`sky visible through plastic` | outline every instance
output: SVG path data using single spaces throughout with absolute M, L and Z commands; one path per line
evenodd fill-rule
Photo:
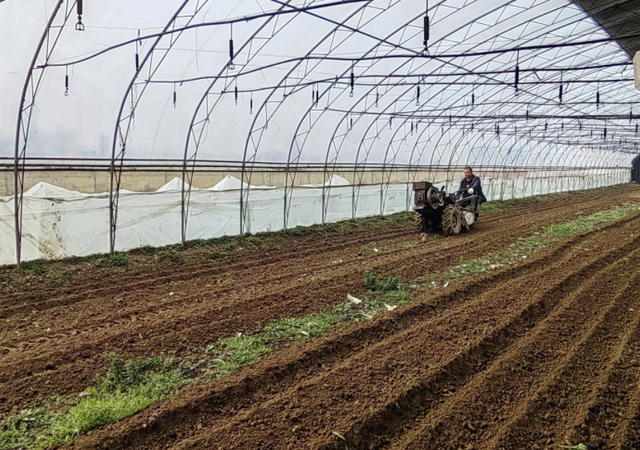
M 482 166 L 628 166 L 637 152 L 637 121 L 633 107 L 640 94 L 634 87 L 631 57 L 575 3 L 565 0 L 450 0 L 429 2 L 430 35 L 426 51 L 423 43 L 425 2 L 403 0 L 341 1 L 192 0 L 84 2 L 83 31 L 77 31 L 75 2 L 63 1 L 39 52 L 38 43 L 59 0 L 6 0 L 0 3 L 0 158 L 14 158 L 22 89 L 29 78 L 19 149 L 27 157 L 78 158 L 122 158 L 125 168 L 130 159 L 187 160 L 192 166 L 206 160 L 253 163 L 442 166 L 471 164 Z M 29 73 L 30 62 L 37 52 L 35 69 Z M 234 48 L 230 62 L 230 39 Z

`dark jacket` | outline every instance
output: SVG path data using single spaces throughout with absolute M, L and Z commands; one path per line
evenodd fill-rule
M 477 195 L 479 198 L 479 204 L 487 201 L 482 191 L 480 178 L 472 174 L 470 182 L 465 178 L 463 178 L 460 184 L 460 191 L 464 191 L 464 196 L 471 195 L 466 192 L 469 188 L 474 188 L 474 195 Z

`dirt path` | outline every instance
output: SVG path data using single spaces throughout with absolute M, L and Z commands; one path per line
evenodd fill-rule
M 640 356 L 634 336 L 640 334 L 635 311 L 640 315 L 640 222 L 635 218 L 595 232 L 562 241 L 525 262 L 436 292 L 422 291 L 411 306 L 364 324 L 337 329 L 329 337 L 289 347 L 217 383 L 185 387 L 177 396 L 131 418 L 80 438 L 71 445 L 80 448 L 315 448 L 527 448 L 545 448 L 554 443 L 583 442 L 593 445 L 618 445 L 624 449 L 638 441 L 640 390 L 628 390 L 627 381 L 638 385 Z M 58 290 L 48 285 L 25 290 L 0 298 L 0 410 L 9 412 L 47 395 L 79 392 L 103 368 L 106 354 L 114 351 L 124 356 L 153 355 L 187 356 L 197 348 L 239 331 L 259 329 L 272 320 L 317 312 L 363 291 L 362 272 L 369 268 L 409 280 L 459 261 L 502 249 L 550 224 L 570 220 L 578 213 L 592 213 L 629 200 L 639 189 L 628 186 L 564 200 L 553 200 L 484 217 L 472 234 L 415 245 L 417 237 L 410 226 L 372 226 L 364 232 L 296 238 L 277 248 L 242 255 L 227 261 L 195 261 L 170 269 L 124 274 L 116 284 L 111 276 Z M 362 246 L 380 249 L 363 257 Z

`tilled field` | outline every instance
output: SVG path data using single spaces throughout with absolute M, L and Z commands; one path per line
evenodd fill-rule
M 239 372 L 212 383 L 195 383 L 180 390 L 176 395 L 128 419 L 82 436 L 68 446 L 79 448 L 177 448 L 476 449 L 542 449 L 583 442 L 590 448 L 640 448 L 640 219 L 636 215 L 597 230 L 558 241 L 518 264 L 482 274 L 438 290 L 418 289 L 411 304 L 368 321 L 337 328 L 325 337 L 290 345 Z M 502 249 L 551 225 L 639 199 L 640 189 L 626 186 L 549 198 L 534 205 L 510 208 L 507 212 L 484 215 L 471 234 L 419 243 L 412 225 L 379 223 L 319 236 L 293 237 L 265 251 L 237 252 L 228 260 L 217 261 L 193 255 L 183 264 L 140 265 L 136 273 L 105 269 L 87 262 L 77 277 L 62 286 L 35 278 L 4 284 L 0 296 L 0 414 L 13 413 L 50 395 L 71 395 L 86 389 L 95 374 L 104 371 L 106 354 L 187 357 L 195 350 L 237 332 L 262 329 L 266 323 L 285 317 L 301 317 L 343 302 L 347 294 L 360 295 L 364 290 L 362 274 L 366 268 L 409 282 L 434 271 Z M 364 245 L 380 250 L 363 256 Z

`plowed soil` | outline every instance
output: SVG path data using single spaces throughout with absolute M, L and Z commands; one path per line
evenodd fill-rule
M 368 449 L 543 449 L 585 443 L 589 449 L 640 449 L 640 215 L 598 229 L 558 241 L 518 264 L 475 276 L 440 290 L 418 289 L 411 304 L 368 321 L 337 328 L 324 337 L 291 345 L 215 383 L 188 385 L 172 397 L 130 418 L 84 435 L 67 446 L 75 448 Z M 266 323 L 285 317 L 301 317 L 343 302 L 348 294 L 363 294 L 363 270 L 370 269 L 409 282 L 430 272 L 457 264 L 461 258 L 475 258 L 504 248 L 551 225 L 638 199 L 639 187 L 629 186 L 551 197 L 532 205 L 514 207 L 505 212 L 483 215 L 472 232 L 449 238 L 433 237 L 421 244 L 411 223 L 401 224 L 383 222 L 325 234 L 293 237 L 269 243 L 264 251 L 237 251 L 229 260 L 212 260 L 195 251 L 185 251 L 183 265 L 166 260 L 153 265 L 142 257 L 132 260 L 136 272 L 104 267 L 92 262 L 62 262 L 55 270 L 75 273 L 63 285 L 41 276 L 5 275 L 14 277 L 0 287 L 0 416 L 54 394 L 69 395 L 83 391 L 96 373 L 104 372 L 106 354 L 188 357 L 198 348 L 240 331 L 261 329 Z

